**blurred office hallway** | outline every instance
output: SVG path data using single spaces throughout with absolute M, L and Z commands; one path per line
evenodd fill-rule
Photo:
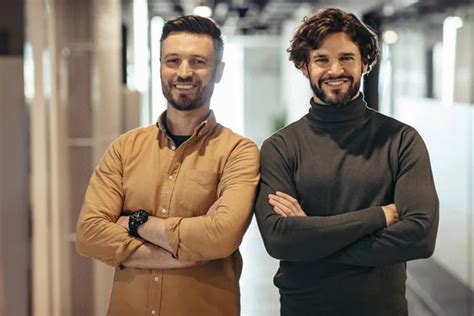
M 0 0 L 0 217 L 0 316 L 96 316 L 104 314 L 108 303 L 113 269 L 98 262 L 78 255 L 75 249 L 75 226 L 90 175 L 110 142 L 122 133 L 136 127 L 152 124 L 165 107 L 159 74 L 159 38 L 164 21 L 184 13 L 191 13 L 200 4 L 208 4 L 215 20 L 221 25 L 225 41 L 224 60 L 226 64 L 223 80 L 216 87 L 211 104 L 218 121 L 261 145 L 269 135 L 307 113 L 312 92 L 305 78 L 288 60 L 286 50 L 294 30 L 303 17 L 322 7 L 339 6 L 355 12 L 379 33 L 382 52 L 377 67 L 364 80 L 363 91 L 370 107 L 415 127 L 426 143 L 430 156 L 434 179 L 440 202 L 440 222 L 436 250 L 431 259 L 408 262 L 407 296 L 411 315 L 474 316 L 474 2 L 470 0 L 342 0 L 334 1 L 266 0 Z M 279 263 L 267 254 L 254 220 L 241 245 L 244 267 L 241 282 L 242 316 L 279 315 L 279 294 L 272 281 Z

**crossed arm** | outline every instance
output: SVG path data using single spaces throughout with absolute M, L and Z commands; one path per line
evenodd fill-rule
M 268 252 L 274 257 L 282 260 L 299 261 L 325 260 L 352 265 L 373 266 L 400 262 L 430 256 L 434 248 L 438 219 L 438 204 L 426 148 L 418 135 L 414 132 L 400 150 L 399 161 L 400 165 L 394 195 L 394 204 L 367 208 L 362 210 L 348 210 L 343 214 L 331 216 L 307 216 L 297 200 L 291 170 L 279 149 L 274 143 L 266 143 L 262 148 L 261 182 L 255 210 L 258 223 Z
M 174 217 L 163 219 L 152 217 L 138 229 L 141 238 L 130 237 L 128 233 L 128 218 L 120 217 L 124 198 L 123 183 L 122 141 L 121 137 L 111 145 L 91 177 L 77 225 L 76 234 L 76 248 L 80 254 L 91 257 L 113 266 L 124 266 L 140 268 L 182 268 L 197 264 L 196 261 L 206 261 L 231 255 L 237 248 L 249 223 L 256 185 L 258 181 L 258 151 L 255 145 L 249 141 L 239 141 L 229 155 L 218 185 L 217 201 L 209 210 L 206 215 L 186 218 Z
M 172 253 L 173 250 L 166 236 L 165 229 L 165 220 L 154 216 L 149 216 L 148 220 L 138 228 L 138 233 L 146 242 L 128 257 L 122 264 L 123 266 L 127 267 L 149 269 L 165 269 L 184 268 L 202 264 L 207 261 L 180 260 L 174 257 Z M 121 216 L 116 223 L 128 231 L 129 216 Z M 208 211 L 206 216 L 212 216 L 216 213 L 217 207 L 220 201 L 218 199 Z

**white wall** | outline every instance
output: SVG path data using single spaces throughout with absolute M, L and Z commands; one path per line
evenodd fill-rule
M 474 109 L 472 104 L 455 104 L 451 106 L 445 106 L 439 101 L 421 98 L 400 97 L 395 100 L 395 110 L 394 117 L 416 128 L 425 141 L 429 151 L 435 183 L 440 202 L 440 221 L 436 248 L 434 257 L 444 268 L 452 273 L 464 283 L 474 289 L 471 275 L 474 261 L 472 243 L 474 239 L 473 230 L 473 206 L 472 196 L 474 196 L 473 179 L 473 172 L 474 164 L 473 157 L 474 139 L 473 128 Z

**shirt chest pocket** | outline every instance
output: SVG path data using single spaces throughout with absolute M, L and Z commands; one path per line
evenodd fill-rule
M 178 216 L 189 217 L 202 215 L 206 214 L 211 205 L 216 201 L 217 195 L 218 173 L 210 171 L 194 170 L 186 170 L 183 177 L 177 184 L 175 189 L 178 202 L 179 209 L 177 210 Z

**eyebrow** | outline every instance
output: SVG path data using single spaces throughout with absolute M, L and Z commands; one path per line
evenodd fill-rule
M 313 56 L 313 58 L 327 57 L 330 55 L 328 54 L 322 53 L 318 53 Z M 339 56 L 355 56 L 355 53 L 345 52 L 341 53 L 340 52 Z
M 180 57 L 182 55 L 175 53 L 171 53 L 166 55 L 162 58 L 176 57 Z M 193 58 L 199 58 L 203 59 L 207 61 L 209 59 L 207 58 L 206 57 L 201 55 L 191 54 L 190 56 Z

